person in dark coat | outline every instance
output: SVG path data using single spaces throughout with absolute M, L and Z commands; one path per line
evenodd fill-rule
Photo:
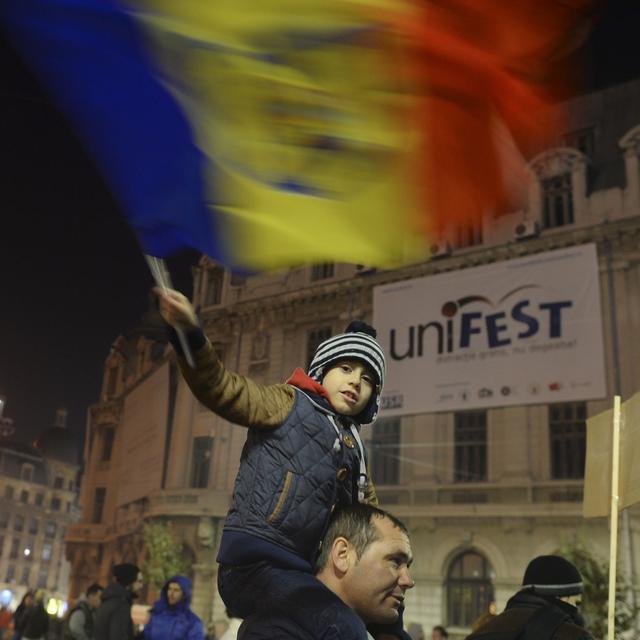
M 466 638 L 466 640 L 491 640 L 499 638 L 505 640 L 593 640 L 592 636 L 585 628 L 584 620 L 578 609 L 584 588 L 581 575 L 574 565 L 562 557 L 549 555 L 534 558 L 529 564 L 525 572 L 521 589 L 508 601 L 504 612 L 494 618 Z
M 162 588 L 160 599 L 153 605 L 149 622 L 145 627 L 143 636 L 144 640 L 204 640 L 205 636 L 204 626 L 200 619 L 190 608 L 192 589 L 191 581 L 187 577 L 178 575 L 170 578 Z
M 13 635 L 12 640 L 19 640 L 22 636 L 24 628 L 26 614 L 29 608 L 33 605 L 34 599 L 33 591 L 27 591 L 24 595 L 20 603 L 13 614 L 14 635 Z
M 24 620 L 22 635 L 22 640 L 43 640 L 49 628 L 49 617 L 44 606 L 44 600 L 45 594 L 43 590 L 39 590 L 35 593 L 33 605 L 27 609 Z
M 113 573 L 115 580 L 104 589 L 101 598 L 101 603 L 96 613 L 94 629 L 94 640 L 133 640 L 134 634 L 131 612 L 132 601 L 137 597 L 142 587 L 142 574 L 138 566 L 128 563 L 114 566 Z

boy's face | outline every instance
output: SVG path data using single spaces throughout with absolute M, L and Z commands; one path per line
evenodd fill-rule
M 374 391 L 375 384 L 375 378 L 368 366 L 356 360 L 341 360 L 330 369 L 323 378 L 322 383 L 329 396 L 330 401 L 335 410 L 341 414 L 351 416 L 359 414 L 367 405 Z

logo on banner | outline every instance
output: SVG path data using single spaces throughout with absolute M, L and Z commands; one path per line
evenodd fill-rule
M 541 285 L 531 284 L 519 287 L 507 293 L 495 302 L 483 296 L 472 295 L 444 303 L 441 309 L 442 320 L 434 320 L 408 327 L 406 337 L 400 339 L 395 328 L 390 329 L 390 355 L 393 360 L 418 358 L 435 351 L 437 355 L 451 354 L 473 347 L 490 350 L 508 346 L 537 335 L 550 339 L 560 339 L 563 335 L 564 312 L 573 306 L 572 300 L 551 300 L 534 304 L 529 298 L 519 299 L 507 309 L 488 313 L 484 311 L 461 311 L 465 307 L 473 303 L 485 305 L 491 310 L 503 305 L 515 295 L 529 289 L 539 289 Z

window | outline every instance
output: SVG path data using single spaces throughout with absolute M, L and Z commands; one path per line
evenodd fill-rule
M 550 177 L 542 180 L 543 207 L 543 223 L 545 228 L 552 228 L 574 223 L 573 206 L 572 181 L 570 172 Z
M 33 478 L 33 466 L 30 464 L 23 464 L 21 468 L 21 479 L 28 482 L 31 482 Z
M 107 376 L 107 390 L 106 392 L 108 397 L 112 397 L 116 395 L 118 381 L 119 371 L 119 367 L 116 365 L 110 367 Z
M 549 427 L 550 441 L 551 473 L 552 479 L 580 479 L 584 477 L 586 445 L 586 403 L 563 403 L 549 406 Z
M 35 498 L 35 502 L 34 500 L 36 506 L 42 506 L 43 502 L 44 496 L 43 494 L 36 494 Z
M 61 506 L 61 502 L 60 498 L 54 496 L 51 500 L 51 509 L 55 511 L 59 511 Z
M 56 489 L 62 489 L 64 485 L 64 480 L 61 476 L 56 476 L 54 479 L 53 488 Z
M 486 410 L 455 413 L 454 438 L 455 442 L 454 461 L 454 482 L 474 482 L 487 480 L 487 444 L 486 421 Z
M 10 515 L 8 512 L 0 512 L 0 528 L 6 529 L 5 528 L 7 527 Z
M 488 611 L 494 599 L 492 580 L 493 572 L 487 560 L 479 553 L 475 551 L 467 551 L 455 557 L 449 568 L 446 585 L 447 597 L 447 626 L 468 627 L 484 613 Z
M 47 568 L 43 568 L 45 569 L 40 569 L 39 574 L 38 572 L 37 588 L 46 588 L 47 586 L 48 571 Z
M 567 146 L 578 150 L 586 156 L 593 159 L 595 143 L 594 127 L 590 127 L 570 132 L 563 137 L 563 143 Z
M 68 483 L 68 489 L 69 491 L 73 491 L 74 489 L 74 482 L 73 480 L 69 480 Z
M 25 585 L 29 585 L 29 579 L 31 567 L 27 565 L 23 567 L 20 583 L 21 584 Z
M 49 562 L 51 558 L 52 552 L 52 544 L 47 542 L 46 542 L 42 544 L 41 559 L 44 562 Z
M 220 304 L 222 296 L 223 274 L 222 270 L 216 269 L 218 270 L 209 270 L 207 273 L 207 280 L 205 294 L 205 305 L 216 305 Z
M 101 461 L 106 462 L 111 461 L 114 440 L 115 434 L 115 429 L 112 427 L 108 427 L 103 430 L 102 439 L 102 446 Z
M 331 337 L 332 333 L 331 327 L 322 327 L 308 332 L 307 337 L 307 369 L 310 364 L 316 350 L 321 343 Z
M 28 503 L 29 495 L 28 491 L 24 490 L 22 490 L 20 494 L 20 502 L 24 504 L 26 504 Z
M 39 522 L 36 518 L 32 518 L 30 521 L 29 528 L 28 530 L 29 534 L 35 535 L 38 533 L 39 529 Z
M 378 420 L 373 427 L 373 436 L 371 442 L 371 456 L 372 476 L 375 484 L 398 484 L 400 467 L 399 463 L 400 423 L 400 418 L 388 418 Z
M 208 487 L 210 463 L 213 444 L 213 438 L 208 436 L 194 438 L 193 445 L 193 455 L 191 485 L 192 488 L 204 488 Z
M 5 582 L 9 583 L 13 581 L 15 577 L 15 565 L 11 563 L 10 563 L 7 568 L 7 574 L 6 572 Z
M 5 499 L 10 500 L 12 500 L 14 496 L 14 490 L 13 486 L 9 485 L 8 484 L 5 488 Z
M 17 514 L 14 517 L 14 530 L 18 532 L 22 532 L 24 528 L 24 516 Z
M 482 228 L 482 222 L 475 222 L 465 225 L 461 225 L 456 228 L 456 233 L 455 244 L 456 248 L 466 248 L 482 244 L 483 239 Z
M 311 282 L 332 278 L 334 275 L 334 262 L 326 262 L 312 265 L 311 270 Z
M 55 522 L 47 522 L 45 528 L 45 537 L 50 538 L 51 538 L 55 537 L 57 529 L 57 526 Z
M 18 556 L 20 544 L 20 539 L 15 537 L 14 537 L 11 544 L 9 557 L 12 559 L 16 559 Z
M 106 488 L 100 487 L 95 489 L 94 498 L 94 505 L 92 523 L 98 524 L 102 522 L 103 513 L 106 496 Z

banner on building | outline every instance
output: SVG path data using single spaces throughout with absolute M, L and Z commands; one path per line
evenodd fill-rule
M 378 286 L 374 290 L 373 320 L 387 355 L 388 369 L 382 401 L 385 416 L 503 406 L 603 398 L 606 392 L 598 265 L 595 244 L 589 244 L 432 276 Z
M 585 518 L 609 516 L 611 500 L 613 429 L 613 410 L 608 410 L 587 420 L 587 444 L 584 485 L 583 514 Z M 640 502 L 640 440 L 640 393 L 637 393 L 621 405 L 621 417 L 619 471 L 619 485 L 618 490 L 620 510 Z
M 168 412 L 169 386 L 169 364 L 164 364 L 125 398 L 123 421 L 121 426 L 124 439 L 117 506 L 124 505 L 149 495 L 153 491 L 161 488 L 165 442 Z

